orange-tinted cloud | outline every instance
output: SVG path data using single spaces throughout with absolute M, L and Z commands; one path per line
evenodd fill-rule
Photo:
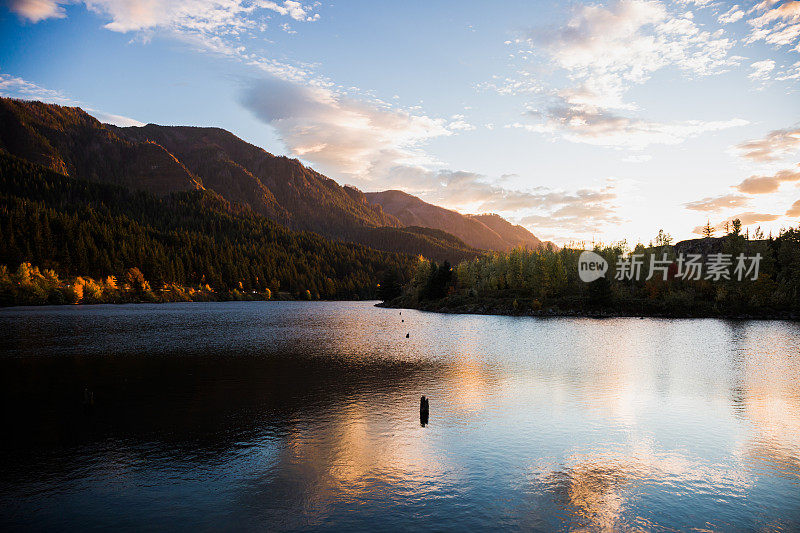
M 730 223 L 737 218 L 741 221 L 742 226 L 748 226 L 762 222 L 770 222 L 779 219 L 782 215 L 759 213 L 749 212 L 745 212 L 728 218 L 713 226 L 714 230 L 720 230 L 724 229 L 726 223 Z M 693 233 L 700 235 L 704 234 L 703 233 L 704 226 L 698 226 L 693 229 Z
M 800 128 L 774 130 L 762 139 L 756 139 L 744 142 L 736 146 L 742 157 L 755 161 L 762 162 L 767 162 L 776 160 L 796 152 L 800 149 Z
M 744 195 L 730 194 L 714 197 L 709 197 L 685 204 L 686 209 L 705 212 L 715 212 L 726 209 L 746 206 L 750 199 Z
M 752 194 L 762 194 L 776 192 L 779 188 L 781 183 L 786 182 L 793 182 L 800 181 L 800 171 L 790 170 L 785 169 L 777 172 L 770 176 L 752 176 L 746 179 L 736 186 L 736 189 L 743 193 Z
M 800 200 L 797 200 L 790 208 L 786 213 L 787 216 L 794 217 L 800 217 Z

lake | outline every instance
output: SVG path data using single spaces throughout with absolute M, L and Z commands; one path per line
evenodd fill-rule
M 0 309 L 0 370 L 4 435 L 0 441 L 0 530 L 124 529 L 465 531 L 490 528 L 538 530 L 800 530 L 800 324 L 783 321 L 548 318 L 454 315 L 376 308 L 373 302 L 235 302 Z M 430 397 L 430 423 L 420 425 L 420 395 Z M 86 406 L 86 390 L 95 398 Z

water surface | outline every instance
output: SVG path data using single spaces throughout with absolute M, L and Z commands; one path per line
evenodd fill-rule
M 800 324 L 777 321 L 546 318 L 446 315 L 375 308 L 368 302 L 247 302 L 0 309 L 0 371 L 4 435 L 0 442 L 0 529 L 96 529 L 305 530 L 472 530 L 492 527 L 537 530 L 799 530 L 800 519 Z M 430 398 L 430 424 L 421 427 L 418 406 L 422 393 Z M 84 389 L 94 392 L 94 407 L 84 407 Z

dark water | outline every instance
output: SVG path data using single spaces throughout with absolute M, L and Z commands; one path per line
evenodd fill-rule
M 0 529 L 361 530 L 477 530 L 491 528 L 547 530 L 800 530 L 800 324 L 775 321 L 592 319 L 548 319 L 441 315 L 373 308 L 369 303 L 270 302 L 0 309 L 0 377 L 4 429 L 0 442 Z M 418 404 L 422 393 L 430 398 L 430 424 L 420 426 Z M 94 392 L 95 406 L 83 407 L 84 387 Z

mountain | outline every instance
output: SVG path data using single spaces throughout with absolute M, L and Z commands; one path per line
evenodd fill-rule
M 27 262 L 56 272 L 45 277 L 56 279 L 55 275 L 90 276 L 100 280 L 112 274 L 122 281 L 124 271 L 137 267 L 154 289 L 174 283 L 193 286 L 210 284 L 214 291 L 265 290 L 289 292 L 298 297 L 308 291 L 323 298 L 371 298 L 386 272 L 394 272 L 406 280 L 415 264 L 415 258 L 409 255 L 378 251 L 359 244 L 335 242 L 313 233 L 292 231 L 246 208 L 236 208 L 211 190 L 189 190 L 160 196 L 122 186 L 72 178 L 0 151 L 0 270 Z M 0 295 L 11 296 L 9 303 L 20 303 L 14 294 L 25 287 L 0 287 Z M 42 293 L 39 303 L 46 303 L 47 295 Z
M 366 198 L 374 204 L 379 205 L 388 213 L 395 216 L 404 224 L 434 228 L 450 233 L 474 248 L 498 251 L 507 251 L 515 247 L 525 247 L 533 249 L 542 246 L 543 242 L 522 226 L 512 224 L 496 214 L 474 215 L 466 215 L 428 203 L 416 197 L 398 190 L 390 190 L 382 192 L 365 193 Z
M 0 98 L 0 149 L 68 176 L 78 176 L 84 179 L 116 184 L 161 195 L 169 192 L 202 189 L 202 181 L 164 148 L 152 142 L 133 142 L 122 137 L 79 108 L 72 108 L 38 102 Z
M 233 206 L 242 205 L 293 230 L 310 231 L 341 241 L 361 243 L 380 250 L 424 255 L 437 260 L 449 259 L 452 263 L 477 255 L 480 251 L 448 235 L 403 225 L 398 219 L 369 202 L 360 190 L 340 185 L 296 160 L 274 155 L 242 140 L 224 129 L 149 125 L 141 127 L 121 128 L 101 123 L 77 107 L 66 107 L 38 102 L 0 98 L 0 150 L 38 164 L 64 175 L 146 191 L 163 196 L 175 192 L 204 189 L 215 192 Z
M 232 202 L 239 202 L 250 206 L 255 211 L 285 223 L 292 228 L 310 230 L 326 234 L 337 235 L 359 227 L 398 227 L 402 225 L 397 219 L 372 206 L 357 189 L 343 187 L 331 179 L 301 164 L 298 160 L 272 154 L 240 139 L 228 131 L 218 128 L 148 125 L 141 127 L 115 128 L 122 136 L 137 142 L 155 142 L 173 154 L 191 170 L 203 178 L 205 186 Z

